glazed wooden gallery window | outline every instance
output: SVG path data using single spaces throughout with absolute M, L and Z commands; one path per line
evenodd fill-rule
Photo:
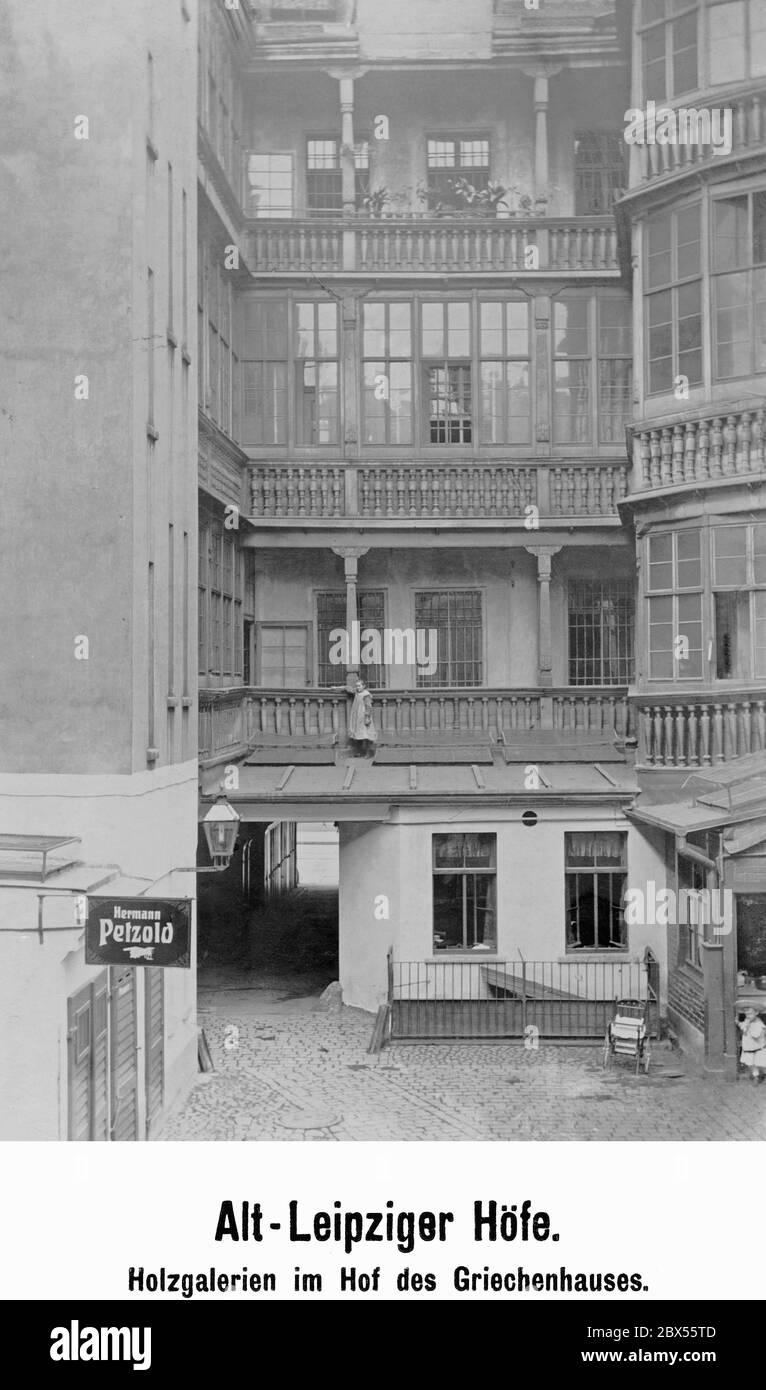
M 281 689 L 302 688 L 309 685 L 309 625 L 301 622 L 270 623 L 262 622 L 256 624 L 257 682 L 265 689 Z
M 581 686 L 596 686 L 627 685 L 633 680 L 634 620 L 633 585 L 628 579 L 615 578 L 606 580 L 590 579 L 571 580 L 568 587 L 569 666 L 569 684 Z
M 698 84 L 698 0 L 642 0 L 639 23 L 644 100 L 665 101 L 695 89 Z
M 524 301 L 480 301 L 479 308 L 480 380 L 481 390 L 480 442 L 489 444 L 528 443 L 531 437 L 530 334 L 530 302 Z
M 554 442 L 564 444 L 618 444 L 624 437 L 624 427 L 631 414 L 632 388 L 632 345 L 630 300 L 618 297 L 597 298 L 568 295 L 555 300 L 553 310 L 554 391 L 553 405 Z
M 406 444 L 412 441 L 412 306 L 410 302 L 393 301 L 389 302 L 366 302 L 363 307 L 364 403 L 364 441 L 368 444 Z
M 579 131 L 575 137 L 575 216 L 593 216 L 611 213 L 616 198 L 627 184 L 626 144 L 622 131 L 596 131 Z
M 682 680 L 702 677 L 703 667 L 703 592 L 701 531 L 697 528 L 657 534 L 649 537 L 647 549 L 648 564 L 647 585 L 649 656 L 649 678 L 655 680 Z
M 567 951 L 624 949 L 627 944 L 627 933 L 622 906 L 627 870 L 627 837 L 624 833 L 607 831 L 583 831 L 565 834 L 566 942 Z
M 473 420 L 471 378 L 471 307 L 469 302 L 426 302 L 421 306 L 421 353 L 425 407 L 424 428 L 424 442 L 434 444 L 468 444 L 473 439 Z
M 709 79 L 711 85 L 730 83 L 766 75 L 766 0 L 709 0 L 707 15 L 709 55 Z
M 337 444 L 339 435 L 338 305 L 334 302 L 270 300 L 246 300 L 243 306 L 243 402 L 242 441 L 246 446 L 295 444 L 300 445 Z M 290 376 L 294 409 L 290 411 Z
M 480 590 L 438 590 L 417 592 L 415 596 L 416 630 L 436 630 L 436 670 L 430 674 L 418 667 L 417 680 L 418 687 L 477 687 L 483 683 L 483 643 L 482 596 Z
M 702 380 L 702 343 L 700 205 L 694 204 L 676 211 L 659 214 L 648 219 L 646 227 L 645 280 L 645 329 L 647 344 L 647 390 L 649 394 L 672 390 L 679 378 L 685 378 L 688 385 L 698 385 Z
M 496 835 L 488 833 L 433 834 L 432 841 L 433 867 L 433 951 L 491 951 L 497 948 L 496 869 Z
M 716 671 L 716 679 L 766 679 L 766 524 L 760 524 L 718 525 L 712 528 L 712 562 Z
M 713 200 L 713 283 L 714 375 L 719 381 L 766 371 L 766 189 Z

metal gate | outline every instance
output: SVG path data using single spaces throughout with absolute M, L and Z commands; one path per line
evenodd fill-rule
M 652 1035 L 659 1036 L 659 963 L 648 949 L 643 959 L 626 962 L 564 961 L 444 961 L 418 962 L 396 961 L 389 955 L 390 1040 L 522 1038 L 531 1027 L 543 1039 L 602 1039 L 616 1000 L 622 997 L 646 1001 Z

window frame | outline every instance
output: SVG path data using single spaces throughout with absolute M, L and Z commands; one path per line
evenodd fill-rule
M 709 271 L 707 263 L 709 252 L 706 242 L 706 222 L 703 197 L 697 195 L 682 204 L 664 208 L 648 216 L 643 225 L 642 305 L 644 396 L 648 398 L 672 394 L 678 376 L 687 376 L 690 389 L 700 389 L 706 385 L 706 307 L 705 284 Z M 669 383 L 652 387 L 652 363 L 666 360 L 650 357 L 651 341 L 650 305 L 662 295 L 669 295 L 671 340 Z M 649 242 L 651 227 L 666 217 L 669 223 L 670 278 L 659 283 L 650 285 Z M 693 209 L 697 209 L 699 230 L 699 265 L 696 271 L 683 275 L 679 275 L 679 247 L 688 243 L 679 243 L 678 218 Z M 685 289 L 698 285 L 699 311 L 696 316 L 699 320 L 699 339 L 697 348 L 682 348 L 680 344 L 680 324 L 679 299 Z M 681 370 L 680 356 L 698 350 L 700 360 L 698 377 L 694 380 Z
M 492 131 L 483 127 L 474 131 L 469 130 L 457 131 L 453 129 L 441 131 L 430 129 L 424 133 L 424 164 L 425 174 L 424 183 L 429 207 L 439 204 L 443 207 L 459 208 L 464 206 L 449 187 L 450 183 L 464 177 L 478 192 L 487 187 L 492 178 Z M 487 149 L 487 165 L 462 164 L 460 158 L 461 146 L 473 144 L 486 141 Z M 429 164 L 430 144 L 446 144 L 452 141 L 455 147 L 455 164 Z M 482 184 L 477 184 L 471 174 L 486 172 Z M 436 177 L 441 172 L 442 178 Z
M 551 434 L 554 450 L 589 453 L 593 450 L 615 450 L 624 445 L 624 428 L 631 421 L 634 386 L 633 366 L 632 301 L 624 291 L 599 292 L 569 287 L 555 295 L 551 300 L 550 377 Z M 586 437 L 577 439 L 563 438 L 556 426 L 560 420 L 579 418 L 570 412 L 565 415 L 557 410 L 557 363 L 588 363 L 588 388 L 589 402 L 586 420 Z M 628 390 L 625 415 L 617 431 L 618 439 L 602 439 L 602 432 L 606 411 L 606 394 L 602 380 L 602 362 L 625 362 L 628 367 Z M 587 353 L 563 353 L 557 349 L 557 307 L 571 301 L 586 304 Z M 601 309 L 607 302 L 619 303 L 626 309 L 629 350 L 618 355 L 601 351 Z
M 312 593 L 315 657 L 312 670 L 316 689 L 324 689 L 345 686 L 347 666 L 338 665 L 338 681 L 326 683 L 320 680 L 322 661 L 322 644 L 320 632 L 319 600 L 328 595 L 342 600 L 342 620 L 339 626 L 346 628 L 346 589 L 328 585 L 317 587 Z M 362 602 L 372 596 L 379 598 L 382 617 L 382 627 L 386 626 L 388 607 L 388 589 L 384 586 L 375 587 L 364 585 L 357 589 L 357 612 L 360 625 L 360 633 L 372 626 L 361 614 Z M 361 672 L 366 678 L 366 684 L 370 690 L 384 690 L 388 689 L 387 668 L 382 661 L 379 668 L 362 664 Z
M 625 917 L 624 900 L 629 874 L 627 830 L 592 831 L 572 830 L 564 831 L 564 883 L 565 955 L 581 957 L 587 955 L 618 954 L 627 952 L 630 947 L 629 927 Z M 569 866 L 569 841 L 574 834 L 613 835 L 620 837 L 622 848 L 622 861 L 619 867 L 597 865 L 598 855 L 593 856 L 594 866 Z M 578 944 L 571 939 L 570 900 L 569 882 L 573 879 L 593 875 L 593 900 L 595 904 L 594 939 L 593 945 Z M 621 940 L 604 945 L 598 942 L 598 904 L 600 900 L 597 888 L 598 876 L 609 876 L 610 880 L 618 876 L 622 877 L 622 886 L 619 898 L 621 926 Z M 614 894 L 610 891 L 610 904 L 615 902 Z
M 632 684 L 635 678 L 636 612 L 633 579 L 629 576 L 609 576 L 603 579 L 586 575 L 571 575 L 567 581 L 567 673 L 569 686 L 578 689 L 618 689 Z M 591 589 L 599 588 L 599 658 L 590 658 L 573 653 L 572 641 L 578 630 L 573 634 L 573 618 L 588 616 L 587 610 L 580 610 L 579 615 L 574 603 L 577 587 L 586 585 Z M 626 624 L 618 626 L 618 665 L 626 664 L 625 678 L 612 681 L 604 679 L 605 660 L 604 647 L 604 604 L 610 597 L 604 591 L 610 586 L 618 586 L 617 603 L 625 601 Z M 590 660 L 598 660 L 600 671 L 600 680 L 594 681 L 573 679 L 578 661 L 584 664 Z
M 701 8 L 697 0 L 665 0 L 663 16 L 646 20 L 644 16 L 644 0 L 640 1 L 636 30 L 638 44 L 641 100 L 642 106 L 651 99 L 664 104 L 699 90 L 701 83 L 701 66 L 705 60 L 705 51 L 702 41 L 702 28 L 700 24 Z M 674 26 L 688 19 L 693 14 L 696 20 L 695 49 L 696 80 L 692 86 L 676 86 L 674 63 L 677 51 L 674 42 Z M 664 72 L 662 90 L 649 94 L 647 77 L 646 44 L 649 36 L 661 33 L 663 38 L 663 57 L 654 61 L 662 61 Z M 680 48 L 679 54 L 689 50 Z
M 713 383 L 726 383 L 761 375 L 766 371 L 766 345 L 762 348 L 763 366 L 756 365 L 758 349 L 758 315 L 754 310 L 759 302 L 756 296 L 756 280 L 759 275 L 763 283 L 761 304 L 766 325 L 766 215 L 764 219 L 762 259 L 756 260 L 755 203 L 759 196 L 763 199 L 766 213 L 766 183 L 747 187 L 724 193 L 719 190 L 710 196 L 708 273 L 710 280 L 710 337 L 711 379 Z M 747 289 L 744 299 L 749 321 L 749 364 L 742 370 L 723 375 L 718 365 L 719 339 L 719 285 L 735 276 L 746 276 Z M 734 198 L 745 198 L 747 202 L 748 228 L 748 260 L 737 266 L 717 267 L 718 244 L 716 222 L 717 207 Z
M 485 959 L 498 954 L 498 930 L 499 926 L 498 897 L 498 836 L 496 831 L 462 831 L 457 829 L 450 832 L 431 832 L 430 874 L 432 907 L 431 914 L 431 951 L 434 958 L 441 959 L 446 955 L 473 955 L 478 952 Z M 467 944 L 468 926 L 467 881 L 469 876 L 490 878 L 494 880 L 494 904 L 493 909 L 494 943 L 486 948 Z M 462 929 L 463 943 L 459 945 L 438 945 L 436 939 L 437 932 L 435 878 L 448 876 L 459 877 L 463 880 L 462 903 Z M 459 867 L 437 868 L 435 861 L 437 841 L 453 838 L 459 834 L 464 841 L 471 835 L 482 835 L 492 840 L 492 865 L 486 868 L 465 866 L 465 843 L 463 847 L 462 863 Z
M 366 299 L 361 306 L 361 420 L 362 448 L 402 447 L 414 445 L 417 430 L 415 386 L 416 365 L 417 301 L 413 298 L 384 298 Z M 395 418 L 391 408 L 391 365 L 408 364 L 410 381 L 409 390 L 409 439 L 391 440 L 392 424 Z M 391 350 L 391 306 L 405 304 L 409 311 L 409 355 L 393 354 Z M 367 354 L 365 336 L 367 331 L 366 316 L 368 308 L 380 306 L 383 310 L 384 358 Z M 374 378 L 379 373 L 373 373 L 372 389 L 367 382 L 367 367 L 381 366 L 388 383 L 388 395 L 382 399 L 384 407 L 382 415 L 377 417 L 370 415 L 368 410 L 369 392 L 375 388 Z M 375 441 L 366 439 L 369 423 L 376 418 L 383 420 L 385 439 Z
M 645 574 L 643 587 L 645 604 L 647 679 L 650 684 L 668 682 L 674 685 L 695 681 L 699 683 L 705 681 L 709 664 L 706 655 L 706 597 L 709 592 L 706 559 L 705 527 L 698 524 L 687 526 L 664 527 L 652 531 L 646 538 L 644 554 Z M 700 673 L 685 675 L 679 674 L 680 659 L 676 654 L 675 647 L 678 637 L 684 635 L 680 625 L 678 600 L 698 596 L 700 611 Z M 651 616 L 652 599 L 672 599 L 671 604 L 673 675 L 652 675 Z M 700 581 L 697 585 L 681 586 L 678 581 L 678 535 L 696 532 L 700 535 Z M 667 535 L 672 537 L 672 582 L 670 586 L 651 588 L 650 549 L 652 540 Z
M 443 594 L 469 594 L 478 596 L 479 602 L 480 643 L 480 668 L 479 679 L 471 685 L 460 684 L 449 679 L 445 681 L 438 680 L 439 668 L 446 664 L 449 668 L 452 658 L 448 655 L 446 662 L 437 661 L 437 670 L 430 677 L 417 668 L 415 690 L 441 689 L 464 690 L 472 690 L 485 688 L 487 684 L 487 645 L 488 639 L 486 615 L 487 609 L 487 595 L 486 586 L 478 585 L 459 587 L 452 584 L 433 584 L 428 586 L 413 586 L 411 592 L 412 626 L 416 633 L 419 627 L 429 627 L 434 625 L 425 621 L 421 623 L 418 617 L 418 599 L 422 597 L 431 597 Z
M 255 655 L 255 670 L 256 686 L 263 690 L 276 690 L 311 689 L 311 674 L 314 668 L 314 659 L 311 622 L 302 619 L 264 620 L 256 619 L 254 623 Z M 305 683 L 300 685 L 263 686 L 263 649 L 261 634 L 266 629 L 279 629 L 283 631 L 289 628 L 304 631 L 306 643 Z

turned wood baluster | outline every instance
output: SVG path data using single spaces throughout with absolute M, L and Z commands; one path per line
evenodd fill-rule
M 523 726 L 525 730 L 530 730 L 534 725 L 532 713 L 532 700 L 531 696 L 527 695 L 524 698 L 524 724 Z
M 443 733 L 446 729 L 445 698 L 444 696 L 438 696 L 439 710 L 438 722 L 439 731 Z
M 737 436 L 736 453 L 736 471 L 740 473 L 749 471 L 750 467 L 751 433 L 751 413 L 747 411 L 742 411 L 736 432 Z
M 658 488 L 661 484 L 662 480 L 661 469 L 661 458 L 660 435 L 658 430 L 654 429 L 649 432 L 650 466 L 650 484 L 652 488 Z
M 275 697 L 274 710 L 274 720 L 275 728 L 274 732 L 278 735 L 281 735 L 282 731 L 282 700 L 280 696 Z
M 683 426 L 677 424 L 673 427 L 672 434 L 672 482 L 677 483 L 684 481 L 684 450 L 685 434 Z
M 495 696 L 495 714 L 496 726 L 498 733 L 504 729 L 504 716 L 503 701 L 501 696 Z
M 481 726 L 483 732 L 488 732 L 489 728 L 489 706 L 487 696 L 481 696 Z
M 738 729 L 737 708 L 734 702 L 728 701 L 725 709 L 724 726 L 724 749 L 725 759 L 729 760 L 737 756 L 738 748 Z
M 722 465 L 722 471 L 724 475 L 734 474 L 736 470 L 736 417 L 728 414 L 723 432 L 724 443 Z
M 380 469 L 376 467 L 373 473 L 374 509 L 374 515 L 379 518 L 382 514 L 381 502 L 382 486 L 383 482 Z
M 662 733 L 663 726 L 662 721 L 662 709 L 660 705 L 652 707 L 652 762 L 657 765 L 663 762 L 662 750 L 663 746 Z
M 561 468 L 556 467 L 553 471 L 553 510 L 555 515 L 562 515 L 562 492 L 563 480 Z
M 696 469 L 697 430 L 694 422 L 687 422 L 685 428 L 683 474 L 685 481 L 694 480 L 697 475 Z
M 312 467 L 309 472 L 308 500 L 309 504 L 308 509 L 308 513 L 311 517 L 317 514 L 316 502 L 317 490 L 317 470 Z M 305 485 L 304 483 L 303 494 L 304 505 L 306 500 L 305 491 Z
M 385 469 L 385 516 L 390 517 L 394 514 L 393 509 L 393 477 L 391 467 Z
M 518 701 L 516 696 L 510 696 L 509 725 L 510 730 L 516 730 L 518 723 Z M 498 700 L 498 706 L 500 703 L 499 698 Z
M 396 471 L 397 514 L 401 516 L 405 515 L 405 479 L 404 470 L 399 466 Z
M 686 711 L 683 704 L 676 705 L 675 722 L 675 731 L 676 765 L 682 766 L 686 764 Z
M 716 478 L 722 476 L 723 430 L 723 421 L 721 417 L 715 417 L 712 422 L 710 441 L 710 478 Z
M 752 428 L 752 432 L 750 456 L 750 469 L 754 472 L 763 471 L 765 465 L 764 450 L 764 442 L 766 430 L 766 410 L 761 406 L 756 413 Z
M 760 751 L 766 748 L 766 701 L 760 700 L 755 701 L 754 728 L 754 751 Z
M 694 765 L 698 764 L 699 760 L 698 751 L 698 718 L 696 705 L 692 704 L 687 707 L 688 759 L 689 764 Z
M 639 708 L 637 712 L 637 761 L 640 766 L 646 766 L 651 760 L 649 749 L 651 734 L 649 716 L 649 709 Z
M 710 744 L 710 721 L 709 708 L 707 704 L 700 705 L 699 725 L 700 739 L 700 761 L 702 765 L 709 765 L 711 761 Z
M 664 744 L 664 759 L 665 765 L 673 765 L 674 761 L 673 748 L 673 707 L 667 704 L 664 708 L 664 728 L 663 732 Z
M 709 453 L 710 445 L 709 422 L 705 418 L 697 424 L 696 477 L 701 480 L 709 479 Z
M 407 481 L 408 513 L 413 517 L 417 515 L 418 493 L 418 484 L 420 476 L 413 467 L 408 467 L 406 471 Z
M 715 762 L 721 762 L 725 761 L 724 742 L 723 717 L 722 705 L 716 702 L 713 706 L 713 721 L 712 730 L 713 752 Z
M 265 473 L 263 479 L 263 516 L 273 516 L 279 514 L 279 505 L 277 493 L 277 476 L 272 469 L 268 469 Z
M 741 708 L 741 722 L 743 743 L 742 752 L 746 754 L 755 751 L 755 746 L 754 742 L 751 703 L 749 700 L 743 700 Z
M 663 427 L 661 431 L 660 445 L 661 467 L 660 465 L 661 481 L 663 485 L 672 483 L 672 433 L 670 427 Z

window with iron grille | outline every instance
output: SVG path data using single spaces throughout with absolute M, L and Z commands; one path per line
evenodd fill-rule
M 488 135 L 482 134 L 440 134 L 427 137 L 427 188 L 431 207 L 439 202 L 447 206 L 454 206 L 459 200 L 455 195 L 454 184 L 459 179 L 464 179 L 478 191 L 486 188 L 490 175 L 490 143 Z
M 611 213 L 615 199 L 626 185 L 627 180 L 626 143 L 622 131 L 582 131 L 575 135 L 575 216 L 592 216 Z
M 625 949 L 627 945 L 627 931 L 622 904 L 625 890 L 627 865 L 627 837 L 623 832 L 603 831 L 584 831 L 565 834 L 566 946 L 567 951 Z
M 308 215 L 317 217 L 337 215 L 343 208 L 341 152 L 341 141 L 336 136 L 311 137 L 307 142 L 306 193 L 306 203 Z M 355 203 L 359 208 L 369 192 L 369 141 L 360 139 L 354 146 L 355 172 Z
M 364 394 L 364 442 L 370 444 L 386 443 L 397 444 L 410 443 L 412 439 L 412 304 L 401 301 L 366 302 L 363 307 Z
M 685 376 L 691 386 L 702 382 L 701 232 L 699 203 L 670 212 L 664 212 L 648 218 L 646 227 L 645 288 L 645 333 L 647 345 L 648 394 L 672 390 L 677 376 Z
M 643 84 L 643 100 L 665 101 L 695 89 L 698 84 L 698 18 L 699 8 L 697 0 L 642 0 L 639 27 Z
M 530 306 L 528 301 L 482 301 L 479 306 L 480 322 L 481 392 L 480 437 L 482 443 L 496 444 L 529 442 L 531 435 L 530 353 L 529 339 Z
M 496 873 L 496 835 L 489 833 L 454 833 L 432 835 L 433 929 L 433 951 L 497 950 Z
M 415 597 L 416 630 L 437 630 L 437 665 L 433 674 L 429 674 L 418 668 L 417 681 L 418 688 L 459 687 L 475 687 L 483 684 L 483 642 L 482 597 L 480 590 L 439 590 L 416 592 Z
M 473 437 L 473 413 L 472 409 L 470 303 L 466 302 L 438 302 L 428 301 L 423 303 L 421 311 L 421 345 L 426 415 L 424 442 L 434 444 L 469 444 Z
M 630 580 L 615 578 L 606 580 L 590 579 L 576 579 L 569 582 L 568 591 L 569 663 L 569 684 L 577 686 L 625 686 L 633 680 L 634 620 L 633 588 Z
M 347 619 L 345 591 L 330 591 L 317 594 L 317 622 L 318 686 L 325 687 L 344 685 L 348 666 L 330 661 L 330 650 L 334 643 L 329 635 L 334 631 L 346 631 Z M 357 590 L 357 609 L 360 628 L 360 646 L 363 651 L 365 644 L 363 633 L 371 628 L 379 633 L 382 641 L 385 621 L 385 596 L 383 591 Z M 360 669 L 368 688 L 382 688 L 385 684 L 385 672 L 381 664 L 363 664 Z M 351 633 L 347 641 L 351 643 Z

